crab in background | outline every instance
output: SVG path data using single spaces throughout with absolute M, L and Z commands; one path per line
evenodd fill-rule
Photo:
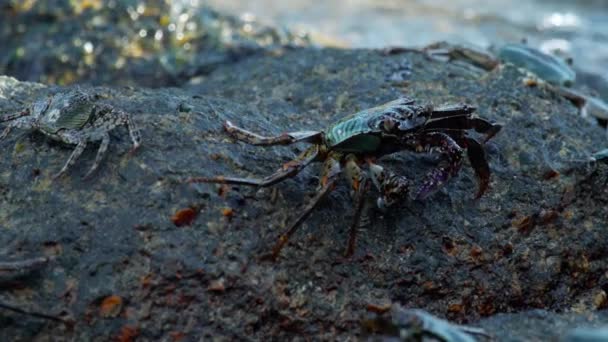
M 10 122 L 0 135 L 0 140 L 6 138 L 13 128 L 29 129 L 39 131 L 52 139 L 76 146 L 74 150 L 60 171 L 53 176 L 56 178 L 66 173 L 69 167 L 73 165 L 85 149 L 89 142 L 101 141 L 95 161 L 85 177 L 89 176 L 97 169 L 107 150 L 110 140 L 109 132 L 119 126 L 124 125 L 128 127 L 133 146 L 133 152 L 141 145 L 140 132 L 128 113 L 115 108 L 111 105 L 99 102 L 99 95 L 78 89 L 73 89 L 64 92 L 60 92 L 46 98 L 38 100 L 25 109 L 18 113 L 0 117 L 0 122 Z

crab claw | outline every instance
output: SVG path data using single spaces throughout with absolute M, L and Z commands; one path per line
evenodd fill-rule
M 370 167 L 371 178 L 374 184 L 379 190 L 381 192 L 381 196 L 377 200 L 377 205 L 379 209 L 384 210 L 392 206 L 396 203 L 407 197 L 411 183 L 406 177 L 394 174 L 393 172 L 386 170 L 382 167 L 376 164 L 372 164 Z
M 467 136 L 466 140 L 467 146 L 467 155 L 469 159 L 470 163 L 474 170 L 478 180 L 478 190 L 475 196 L 475 199 L 479 199 L 487 190 L 489 188 L 490 176 L 490 169 L 486 157 L 485 152 L 481 144 L 476 140 Z

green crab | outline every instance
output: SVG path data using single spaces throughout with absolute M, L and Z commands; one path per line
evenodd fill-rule
M 188 182 L 232 184 L 267 187 L 294 176 L 312 162 L 323 162 L 319 187 L 316 194 L 295 220 L 281 236 L 272 251 L 272 258 L 276 259 L 283 247 L 301 224 L 318 204 L 334 187 L 340 174 L 344 174 L 350 185 L 355 207 L 355 213 L 345 254 L 350 257 L 354 250 L 357 227 L 360 221 L 364 195 L 373 183 L 380 193 L 377 203 L 380 208 L 387 208 L 407 197 L 411 183 L 406 177 L 397 175 L 376 163 L 376 158 L 404 150 L 419 152 L 440 152 L 444 157 L 438 167 L 431 170 L 413 196 L 416 200 L 422 200 L 436 191 L 460 171 L 464 149 L 468 151 L 469 160 L 477 175 L 479 186 L 476 197 L 480 197 L 488 188 L 490 171 L 482 144 L 468 135 L 467 130 L 472 129 L 485 135 L 485 142 L 499 132 L 501 126 L 472 115 L 476 108 L 465 103 L 438 107 L 417 104 L 413 99 L 401 98 L 376 107 L 363 110 L 346 117 L 322 131 L 305 131 L 291 132 L 269 137 L 259 135 L 238 127 L 227 120 L 224 124 L 225 131 L 236 139 L 250 144 L 264 146 L 293 144 L 300 141 L 313 144 L 293 160 L 286 163 L 274 173 L 262 179 L 241 178 L 220 176 L 209 178 L 191 178 Z
M 18 113 L 0 117 L 0 122 L 10 122 L 0 135 L 0 140 L 6 138 L 13 128 L 31 129 L 36 130 L 48 136 L 52 139 L 77 146 L 62 168 L 53 178 L 63 175 L 75 162 L 85 149 L 89 141 L 101 141 L 95 161 L 85 177 L 90 176 L 98 167 L 109 146 L 110 139 L 109 132 L 122 124 L 127 126 L 133 143 L 133 152 L 140 146 L 141 140 L 139 131 L 128 113 L 117 109 L 110 105 L 98 102 L 99 96 L 95 94 L 78 89 L 73 89 L 64 92 L 60 92 L 41 100 L 36 101 L 29 107 Z

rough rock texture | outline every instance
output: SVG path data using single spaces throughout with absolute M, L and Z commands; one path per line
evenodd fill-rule
M 68 311 L 77 321 L 72 331 L 59 324 L 0 312 L 0 337 L 20 340 L 53 339 L 99 340 L 134 335 L 140 340 L 197 340 L 200 336 L 233 339 L 361 339 L 360 321 L 370 308 L 382 308 L 392 302 L 423 309 L 456 322 L 479 323 L 502 340 L 537 338 L 524 324 L 505 330 L 501 318 L 483 319 L 501 313 L 515 313 L 537 308 L 606 321 L 592 312 L 606 307 L 608 244 L 605 231 L 608 214 L 608 164 L 586 164 L 589 154 L 607 144 L 602 130 L 580 118 L 571 103 L 539 87 L 524 86 L 521 72 L 511 66 L 480 76 L 458 66 L 429 61 L 417 54 L 384 55 L 376 50 L 286 50 L 276 56 L 254 56 L 197 79 L 181 89 L 97 88 L 116 106 L 130 112 L 142 129 L 143 147 L 133 156 L 128 155 L 130 143 L 125 130 L 114 131 L 109 155 L 91 180 L 81 179 L 95 157 L 95 149 L 89 148 L 65 178 L 53 182 L 50 177 L 62 166 L 72 149 L 38 134 L 15 131 L 0 144 L 0 244 L 3 254 L 15 258 L 44 254 L 56 258 L 37 278 L 26 280 L 20 288 L 8 287 L 0 294 L 4 300 L 51 312 Z M 479 200 L 472 200 L 477 185 L 469 164 L 441 191 L 422 203 L 404 203 L 403 207 L 384 214 L 370 208 L 371 225 L 361 230 L 353 259 L 342 258 L 352 212 L 347 187 L 339 186 L 292 239 L 277 263 L 259 261 L 317 186 L 318 166 L 311 166 L 295 178 L 269 189 L 184 184 L 182 180 L 190 176 L 233 175 L 267 175 L 300 151 L 303 146 L 257 148 L 232 141 L 222 132 L 221 123 L 227 119 L 254 131 L 270 133 L 303 129 L 321 129 L 344 115 L 405 95 L 437 104 L 465 101 L 478 107 L 478 115 L 504 124 L 504 129 L 486 146 L 492 171 L 491 190 Z M 0 81 L 0 113 L 7 115 L 36 98 L 59 89 L 2 77 Z M 405 153 L 383 158 L 383 164 L 418 181 L 438 160 L 433 156 Z M 170 220 L 175 213 L 190 206 L 201 212 L 191 225 L 177 226 Z M 556 339 L 562 330 L 545 328 L 543 337 Z M 547 313 L 547 318 L 562 322 L 567 319 Z

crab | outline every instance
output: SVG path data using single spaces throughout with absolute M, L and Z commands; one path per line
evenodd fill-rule
M 83 152 L 89 142 L 101 141 L 96 158 L 91 168 L 84 177 L 88 177 L 97 169 L 107 150 L 110 140 L 109 132 L 121 125 L 127 125 L 133 145 L 132 153 L 141 145 L 140 133 L 129 114 L 110 105 L 99 102 L 100 95 L 77 89 L 73 89 L 64 92 L 60 92 L 46 98 L 38 100 L 21 112 L 1 117 L 0 122 L 10 122 L 0 135 L 0 141 L 7 137 L 13 128 L 32 129 L 40 132 L 55 140 L 77 146 L 74 150 L 62 168 L 53 178 L 57 178 L 65 173 L 76 161 Z
M 395 47 L 384 50 L 385 55 L 404 52 L 414 52 L 423 53 L 430 59 L 436 59 L 460 62 L 488 71 L 494 70 L 503 62 L 507 62 L 531 72 L 547 83 L 542 83 L 544 87 L 572 102 L 579 110 L 582 117 L 594 117 L 599 120 L 608 120 L 608 104 L 599 97 L 592 96 L 571 88 L 576 80 L 576 72 L 571 68 L 572 62 L 570 58 L 563 60 L 552 55 L 544 53 L 525 44 L 506 44 L 495 49 L 496 55 L 478 47 L 461 44 L 454 44 L 446 42 L 436 42 L 421 48 L 411 48 Z M 526 78 L 526 84 L 533 85 L 538 83 L 536 79 Z
M 552 55 L 547 54 L 525 44 L 507 44 L 494 48 L 496 55 L 491 52 L 478 47 L 464 44 L 454 44 L 442 41 L 430 44 L 422 48 L 411 48 L 404 51 L 416 51 L 425 53 L 429 57 L 435 59 L 444 59 L 450 61 L 460 61 L 488 71 L 492 70 L 499 66 L 502 62 L 507 62 L 531 72 L 538 76 L 549 83 L 558 86 L 569 87 L 574 84 L 576 77 L 575 71 L 571 67 L 572 59 L 565 61 Z
M 415 100 L 408 98 L 400 98 L 379 106 L 363 110 L 346 117 L 322 131 L 301 131 L 285 133 L 275 136 L 262 136 L 239 127 L 227 120 L 223 127 L 231 137 L 249 144 L 262 146 L 287 145 L 299 142 L 306 142 L 313 145 L 285 164 L 274 173 L 262 179 L 229 177 L 224 176 L 189 178 L 189 183 L 214 183 L 265 187 L 273 185 L 296 175 L 312 162 L 323 162 L 319 186 L 315 195 L 299 215 L 281 236 L 269 255 L 274 261 L 286 243 L 321 200 L 335 187 L 339 174 L 344 174 L 350 186 L 355 208 L 345 255 L 350 257 L 354 251 L 357 228 L 360 222 L 364 196 L 373 184 L 380 193 L 377 202 L 378 207 L 385 210 L 407 199 L 411 182 L 407 177 L 398 175 L 375 162 L 376 158 L 404 150 L 419 152 L 438 152 L 443 155 L 443 160 L 427 174 L 413 196 L 417 200 L 423 200 L 443 186 L 449 179 L 457 174 L 461 168 L 463 152 L 467 150 L 468 157 L 478 179 L 477 199 L 489 189 L 490 169 L 481 143 L 467 134 L 469 129 L 485 135 L 484 143 L 498 133 L 502 126 L 472 115 L 476 108 L 466 104 L 447 105 L 438 107 L 417 104 Z

